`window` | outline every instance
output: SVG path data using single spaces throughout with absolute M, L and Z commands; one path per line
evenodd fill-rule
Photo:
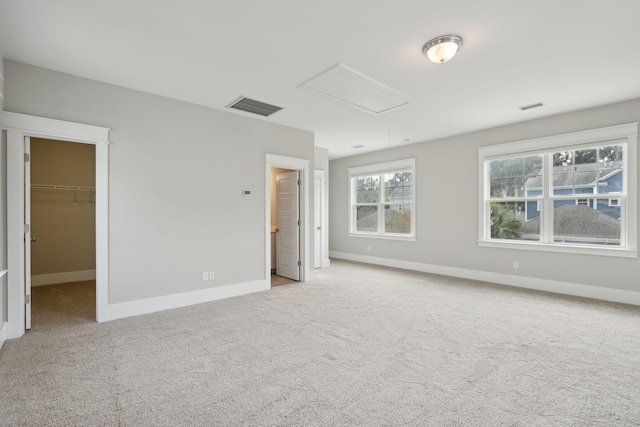
M 637 257 L 637 174 L 635 161 L 637 153 L 637 123 L 589 131 L 479 148 L 480 186 L 479 245 L 523 249 Z
M 414 205 L 415 183 L 415 158 L 359 167 L 349 168 L 350 200 L 350 221 L 349 228 L 351 236 L 406 240 L 415 240 L 415 212 Z

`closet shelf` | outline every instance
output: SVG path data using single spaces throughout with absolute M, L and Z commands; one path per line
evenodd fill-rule
M 94 192 L 96 187 L 88 187 L 72 186 L 56 185 L 36 184 L 32 184 L 31 187 L 33 189 L 43 189 L 60 190 L 81 191 L 85 191 Z

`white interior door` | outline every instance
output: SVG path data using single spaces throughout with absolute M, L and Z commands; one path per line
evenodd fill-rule
M 25 136 L 24 145 L 25 158 L 24 169 L 24 213 L 25 235 L 24 243 L 25 273 L 25 329 L 31 329 L 31 242 L 31 191 L 30 148 L 30 138 Z
M 276 251 L 276 274 L 280 276 L 296 280 L 300 280 L 300 259 L 299 255 L 300 251 L 299 188 L 299 175 L 298 171 L 276 174 L 277 208 Z
M 315 178 L 314 181 L 314 268 L 322 268 L 322 251 L 323 247 L 322 236 L 322 182 L 320 178 Z

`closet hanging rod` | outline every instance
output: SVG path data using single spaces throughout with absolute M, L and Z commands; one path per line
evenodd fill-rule
M 94 187 L 67 186 L 61 185 L 56 185 L 36 184 L 32 184 L 31 187 L 33 189 L 48 189 L 59 190 L 82 191 L 91 191 L 89 192 L 96 191 Z

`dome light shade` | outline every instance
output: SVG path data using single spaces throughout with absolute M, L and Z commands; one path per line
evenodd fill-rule
M 445 35 L 432 39 L 423 46 L 423 52 L 433 63 L 443 63 L 447 62 L 454 57 L 458 50 L 462 45 L 463 41 L 461 37 L 456 35 Z

